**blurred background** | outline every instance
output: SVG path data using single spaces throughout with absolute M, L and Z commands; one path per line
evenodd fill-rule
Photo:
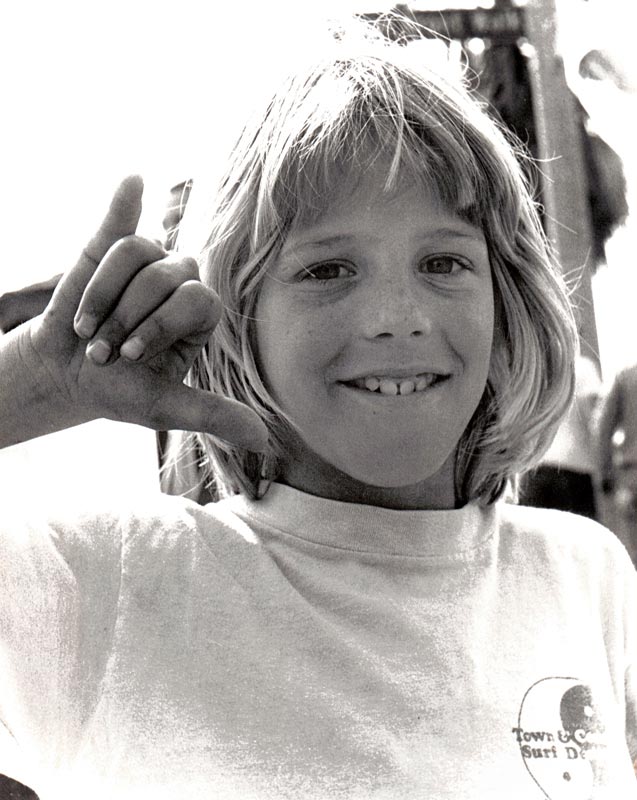
M 0 213 L 3 224 L 0 295 L 50 277 L 71 264 L 97 223 L 119 178 L 131 172 L 143 174 L 146 188 L 142 233 L 159 237 L 169 188 L 191 176 L 199 162 L 227 143 L 260 87 L 288 62 L 326 18 L 349 11 L 374 16 L 397 6 L 375 0 L 319 2 L 280 0 L 226 4 L 135 0 L 98 2 L 15 2 L 5 5 L 0 36 L 0 66 L 2 70 L 2 133 Z M 480 2 L 422 0 L 399 6 L 404 14 L 450 38 L 442 56 L 468 67 L 476 88 L 541 161 L 545 226 L 560 255 L 566 275 L 576 285 L 584 352 L 590 356 L 605 387 L 624 367 L 637 361 L 637 225 L 634 212 L 637 187 L 637 158 L 634 145 L 637 96 L 637 62 L 633 28 L 626 0 L 484 0 Z M 26 499 L 71 501 L 77 494 L 158 491 L 155 434 L 137 427 L 98 422 L 0 452 L 0 492 L 23 493 Z

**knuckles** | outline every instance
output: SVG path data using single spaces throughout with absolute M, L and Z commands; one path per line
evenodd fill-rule
M 111 248 L 109 252 L 109 256 L 115 256 L 128 260 L 149 260 L 154 261 L 165 257 L 166 253 L 165 249 L 157 242 L 143 237 L 136 234 L 130 234 L 119 239 Z
M 154 262 L 150 264 L 139 273 L 140 277 L 146 280 L 154 280 L 161 281 L 163 285 L 177 287 L 187 281 L 193 280 L 198 281 L 199 275 L 198 264 L 194 258 L 188 257 L 177 259 L 170 255 L 165 258 Z
M 220 319 L 222 309 L 220 300 L 217 294 L 213 290 L 206 286 L 197 279 L 184 282 L 178 289 L 182 301 L 190 306 L 192 316 L 197 318 L 200 323 L 206 327 L 214 327 Z
M 189 275 L 191 279 L 196 279 L 198 280 L 200 276 L 199 271 L 199 267 L 198 263 L 196 259 L 190 256 L 187 256 L 180 259 L 181 266 L 185 274 Z

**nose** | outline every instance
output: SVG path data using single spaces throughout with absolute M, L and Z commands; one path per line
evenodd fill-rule
M 414 286 L 406 285 L 399 280 L 389 280 L 371 292 L 364 311 L 365 319 L 364 326 L 365 336 L 371 339 L 416 338 L 429 335 L 433 329 L 432 309 L 423 294 Z

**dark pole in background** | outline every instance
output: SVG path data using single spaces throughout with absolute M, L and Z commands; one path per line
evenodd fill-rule
M 545 229 L 558 255 L 564 274 L 578 286 L 574 296 L 580 314 L 580 331 L 583 351 L 599 365 L 599 352 L 591 283 L 592 263 L 592 232 L 587 180 L 581 137 L 574 100 L 567 86 L 562 59 L 557 53 L 555 0 L 530 0 L 524 11 L 524 25 L 526 37 L 533 48 L 529 61 L 538 151 L 541 162 L 542 184 L 542 199 L 546 210 Z

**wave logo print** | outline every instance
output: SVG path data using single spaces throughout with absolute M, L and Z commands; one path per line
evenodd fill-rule
M 605 727 L 599 716 L 590 687 L 573 677 L 548 677 L 538 681 L 528 689 L 521 704 L 517 726 L 511 729 L 527 771 L 548 800 L 590 800 L 595 787 L 603 783 L 605 739 Z

